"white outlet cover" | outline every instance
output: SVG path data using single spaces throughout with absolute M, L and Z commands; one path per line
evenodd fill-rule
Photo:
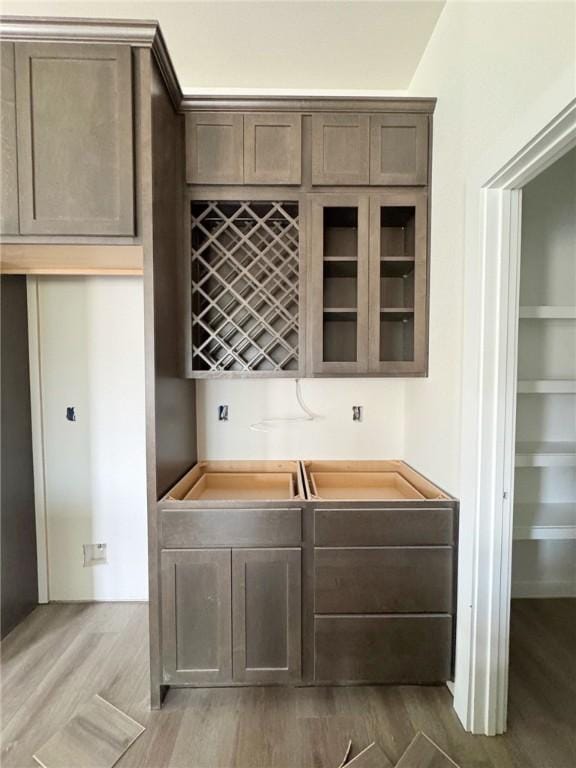
M 84 567 L 88 567 L 105 564 L 107 563 L 107 547 L 106 543 L 96 543 L 94 544 L 87 544 L 83 545 L 84 563 L 83 562 Z

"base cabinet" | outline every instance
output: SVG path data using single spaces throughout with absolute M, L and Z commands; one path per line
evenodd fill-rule
M 162 631 L 163 653 L 163 679 L 166 684 L 183 685 L 211 685 L 237 683 L 267 683 L 298 682 L 301 673 L 301 555 L 299 548 L 273 549 L 203 549 L 162 551 L 162 589 L 163 611 Z

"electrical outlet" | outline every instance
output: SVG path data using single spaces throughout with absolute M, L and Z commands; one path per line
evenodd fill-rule
M 87 544 L 83 545 L 84 563 L 84 567 L 88 567 L 105 564 L 107 563 L 107 543 L 97 543 L 95 544 Z
M 229 409 L 228 405 L 219 405 L 218 408 L 218 420 L 221 421 L 228 421 L 229 419 Z
M 360 422 L 362 421 L 363 415 L 363 407 L 358 405 L 354 405 L 356 406 L 352 406 L 352 408 L 353 416 L 352 414 L 353 421 Z

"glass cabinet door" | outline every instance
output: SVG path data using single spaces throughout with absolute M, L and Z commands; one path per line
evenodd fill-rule
M 311 340 L 313 373 L 351 374 L 368 373 L 368 233 L 369 203 L 367 195 L 318 195 L 313 198 L 311 206 L 312 227 L 311 280 L 310 308 L 312 319 Z
M 394 375 L 425 375 L 427 366 L 427 195 L 425 190 L 417 191 L 406 190 L 372 195 L 370 203 L 370 293 L 369 350 L 370 372 Z

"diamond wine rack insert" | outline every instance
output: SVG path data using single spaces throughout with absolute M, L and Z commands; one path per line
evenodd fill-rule
M 299 238 L 298 203 L 294 202 L 195 202 L 191 203 L 192 287 L 192 371 L 237 372 L 297 371 L 299 367 Z

